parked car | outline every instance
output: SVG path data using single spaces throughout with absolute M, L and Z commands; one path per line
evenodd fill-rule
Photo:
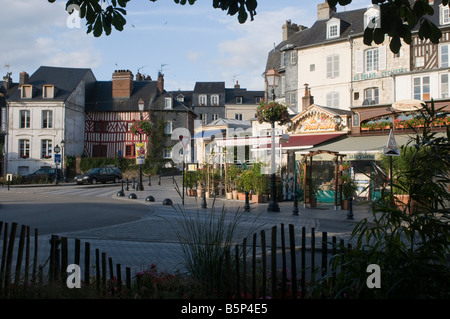
M 54 168 L 41 168 L 30 174 L 26 175 L 23 176 L 24 180 L 24 182 L 29 183 L 49 182 L 53 182 L 55 179 L 56 169 Z M 58 180 L 62 182 L 63 178 L 62 172 L 59 168 L 57 172 L 58 176 Z
M 119 168 L 112 166 L 106 166 L 104 167 L 93 168 L 86 173 L 75 177 L 75 182 L 78 184 L 88 184 L 88 183 L 92 184 L 112 182 L 117 183 L 122 179 L 122 173 Z

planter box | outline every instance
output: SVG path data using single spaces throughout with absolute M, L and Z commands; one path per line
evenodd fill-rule
M 252 195 L 252 202 L 255 203 L 266 203 L 267 201 L 267 195 Z
M 233 199 L 237 200 L 238 198 L 238 191 L 237 190 L 233 190 L 232 193 Z
M 233 198 L 233 194 L 230 192 L 231 193 L 226 193 L 226 198 L 227 200 L 231 200 Z
M 244 200 L 245 202 L 245 193 L 240 193 L 239 191 L 238 196 L 238 200 Z

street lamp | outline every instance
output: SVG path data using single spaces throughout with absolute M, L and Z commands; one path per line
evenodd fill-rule
M 143 191 L 144 189 L 142 179 L 142 159 L 141 162 L 139 164 L 139 174 L 138 185 L 136 186 L 136 190 Z M 140 98 L 138 102 L 138 106 L 140 114 L 140 119 L 142 122 L 143 118 L 143 114 L 142 113 L 144 109 L 144 102 L 142 98 Z M 139 133 L 139 140 L 141 144 L 142 142 L 142 135 L 143 134 Z
M 58 163 L 59 162 L 55 161 L 55 167 L 56 165 L 55 174 L 55 184 L 58 185 Z M 62 149 L 58 146 L 60 145 L 56 145 L 54 148 L 54 152 L 55 154 L 59 154 L 61 150 Z
M 62 175 L 62 179 L 64 182 L 65 178 L 65 162 L 64 158 L 65 148 L 65 141 L 64 139 L 60 141 L 61 147 L 61 153 L 62 151 L 61 157 L 61 161 Z
M 270 201 L 268 207 L 268 211 L 273 212 L 279 212 L 280 210 L 277 200 L 276 177 L 276 173 L 275 150 L 275 122 L 271 122 L 271 126 L 272 130 L 271 133 L 272 137 L 271 146 L 271 169 L 270 192 Z M 268 87 L 272 89 L 272 101 L 275 101 L 275 89 L 278 85 L 280 76 L 278 72 L 273 68 L 266 73 L 266 78 Z

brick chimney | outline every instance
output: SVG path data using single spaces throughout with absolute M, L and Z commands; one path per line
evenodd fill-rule
M 234 87 L 236 89 L 240 89 L 240 86 L 237 80 L 236 83 Z
M 305 92 L 303 97 L 302 98 L 302 110 L 300 111 L 304 111 L 305 110 L 313 104 L 314 104 L 314 98 L 311 94 L 310 87 L 309 89 L 308 84 L 304 83 L 305 88 Z
M 113 73 L 112 86 L 112 97 L 115 98 L 128 98 L 130 97 L 133 90 L 133 75 L 131 71 L 129 70 L 117 70 Z
M 296 24 L 292 24 L 290 20 L 287 20 L 285 24 L 282 27 L 282 41 L 285 41 L 289 39 L 295 32 L 299 31 L 299 26 Z
M 3 77 L 3 87 L 5 90 L 9 90 L 12 86 L 12 81 L 11 74 L 13 73 L 9 72 L 8 72 L 6 76 Z
M 20 78 L 19 83 L 20 85 L 24 84 L 28 84 L 29 80 L 29 75 L 28 73 L 23 71 L 23 72 L 20 73 Z
M 329 5 L 327 1 L 324 1 L 326 2 L 317 5 L 317 20 L 328 20 L 332 14 L 336 12 L 336 8 L 331 8 Z
M 158 90 L 159 93 L 163 93 L 164 91 L 164 76 L 160 71 L 158 74 L 158 78 L 157 82 Z

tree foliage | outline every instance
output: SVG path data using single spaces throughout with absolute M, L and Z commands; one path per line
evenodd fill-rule
M 366 28 L 364 35 L 364 43 L 369 46 L 373 43 L 380 44 L 387 35 L 390 39 L 390 48 L 392 52 L 397 53 L 401 47 L 402 39 L 406 44 L 411 44 L 411 30 L 418 25 L 418 34 L 421 39 L 427 39 L 434 43 L 439 43 L 442 34 L 438 27 L 430 19 L 435 13 L 428 0 L 418 0 L 414 1 L 406 0 L 371 0 L 372 4 L 380 5 L 381 25 Z M 74 4 L 80 8 L 80 17 L 86 20 L 87 33 L 92 33 L 96 38 L 104 34 L 109 35 L 114 27 L 117 31 L 122 31 L 126 23 L 126 4 L 132 0 L 67 0 L 66 8 L 71 9 Z M 237 15 L 238 23 L 245 23 L 249 18 L 252 22 L 256 14 L 257 0 L 212 0 L 213 8 L 221 10 L 232 16 Z M 331 7 L 350 5 L 353 0 L 327 0 Z M 182 5 L 194 5 L 197 0 L 174 0 L 175 3 Z M 448 5 L 449 0 L 442 0 L 442 5 Z M 52 4 L 56 0 L 47 0 Z M 153 3 L 158 0 L 149 0 Z

